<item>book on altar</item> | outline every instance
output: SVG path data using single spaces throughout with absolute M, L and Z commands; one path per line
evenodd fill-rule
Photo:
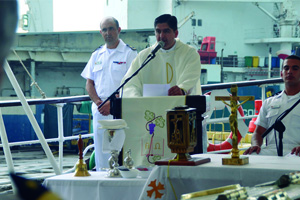
M 144 84 L 143 87 L 143 97 L 147 97 L 160 96 L 168 96 L 168 91 L 170 88 L 170 84 Z

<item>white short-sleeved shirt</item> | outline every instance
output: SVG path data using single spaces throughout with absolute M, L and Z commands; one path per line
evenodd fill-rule
M 106 45 L 99 47 L 91 56 L 87 64 L 81 74 L 82 78 L 93 80 L 95 84 L 95 88 L 97 93 L 100 98 L 104 99 L 111 95 L 111 93 L 115 91 L 120 85 L 121 81 L 123 77 L 126 73 L 137 54 L 137 51 L 127 45 L 120 39 L 120 41 L 116 49 L 111 50 L 107 49 Z
M 278 95 L 269 98 L 265 100 L 260 110 L 260 112 L 255 124 L 263 127 L 267 129 L 274 124 L 279 115 L 289 108 L 294 105 L 294 104 L 300 97 L 300 92 L 293 96 L 287 96 L 284 91 Z M 292 149 L 293 147 L 300 146 L 300 104 L 298 104 L 290 113 L 285 116 L 282 122 L 285 126 L 286 130 L 284 131 L 283 138 L 283 144 L 284 148 Z M 267 145 L 275 144 L 274 129 L 266 136 L 267 140 Z M 278 143 L 278 132 L 277 135 L 277 145 Z

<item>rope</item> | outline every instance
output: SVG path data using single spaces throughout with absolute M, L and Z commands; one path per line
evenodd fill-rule
M 173 161 L 178 161 L 179 159 L 178 153 L 177 156 L 175 159 L 171 160 L 168 161 L 167 176 L 168 180 L 170 184 L 176 200 L 178 200 L 178 197 L 177 196 L 174 188 L 169 175 L 169 171 L 170 163 Z
M 30 86 L 32 87 L 34 85 L 39 92 L 42 96 L 43 99 L 47 98 L 46 97 L 46 95 L 38 85 L 37 83 L 33 78 L 29 72 L 26 67 L 23 63 L 21 59 L 18 55 L 16 51 L 14 49 L 13 51 L 15 55 L 16 55 L 19 60 L 19 61 L 30 78 L 32 82 Z

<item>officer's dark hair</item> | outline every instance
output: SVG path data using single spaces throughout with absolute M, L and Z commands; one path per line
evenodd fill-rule
M 177 26 L 177 19 L 176 17 L 169 14 L 164 14 L 162 15 L 161 15 L 155 19 L 154 24 L 154 28 L 155 28 L 157 24 L 163 23 L 167 23 L 169 26 L 173 31 L 177 31 L 178 27 Z
M 289 59 L 293 59 L 300 60 L 300 57 L 296 55 L 291 55 L 285 58 L 287 59 L 284 60 Z

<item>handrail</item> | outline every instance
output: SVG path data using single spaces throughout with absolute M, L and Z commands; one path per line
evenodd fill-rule
M 205 90 L 224 89 L 229 88 L 234 84 L 235 84 L 239 87 L 249 86 L 258 85 L 258 86 L 268 84 L 283 83 L 283 82 L 282 78 L 275 78 L 273 79 L 254 80 L 252 81 L 234 82 L 224 83 L 218 84 L 220 83 L 214 84 L 203 85 L 201 88 L 202 88 L 202 91 Z
M 89 101 L 91 100 L 89 96 L 87 95 L 83 95 L 79 96 L 61 97 L 42 99 L 29 99 L 25 100 L 27 101 L 29 105 L 50 104 L 67 103 L 85 101 Z M 0 101 L 0 107 L 8 107 L 17 106 L 21 106 L 21 101 L 19 100 L 8 100 L 4 101 Z
M 261 85 L 270 84 L 283 83 L 283 80 L 280 78 L 276 78 L 272 79 L 268 79 L 258 80 L 248 81 L 236 82 L 222 83 L 201 85 L 202 91 L 205 90 L 224 89 L 229 88 L 234 84 L 235 84 L 239 87 L 251 86 L 256 85 L 260 86 Z M 87 101 L 91 100 L 89 96 L 87 95 L 83 95 L 79 96 L 61 97 L 48 98 L 46 99 L 27 99 L 27 101 L 29 105 L 48 104 L 67 103 L 74 102 Z M 5 101 L 0 101 L 0 107 L 18 106 L 22 106 L 20 100 L 7 100 Z

